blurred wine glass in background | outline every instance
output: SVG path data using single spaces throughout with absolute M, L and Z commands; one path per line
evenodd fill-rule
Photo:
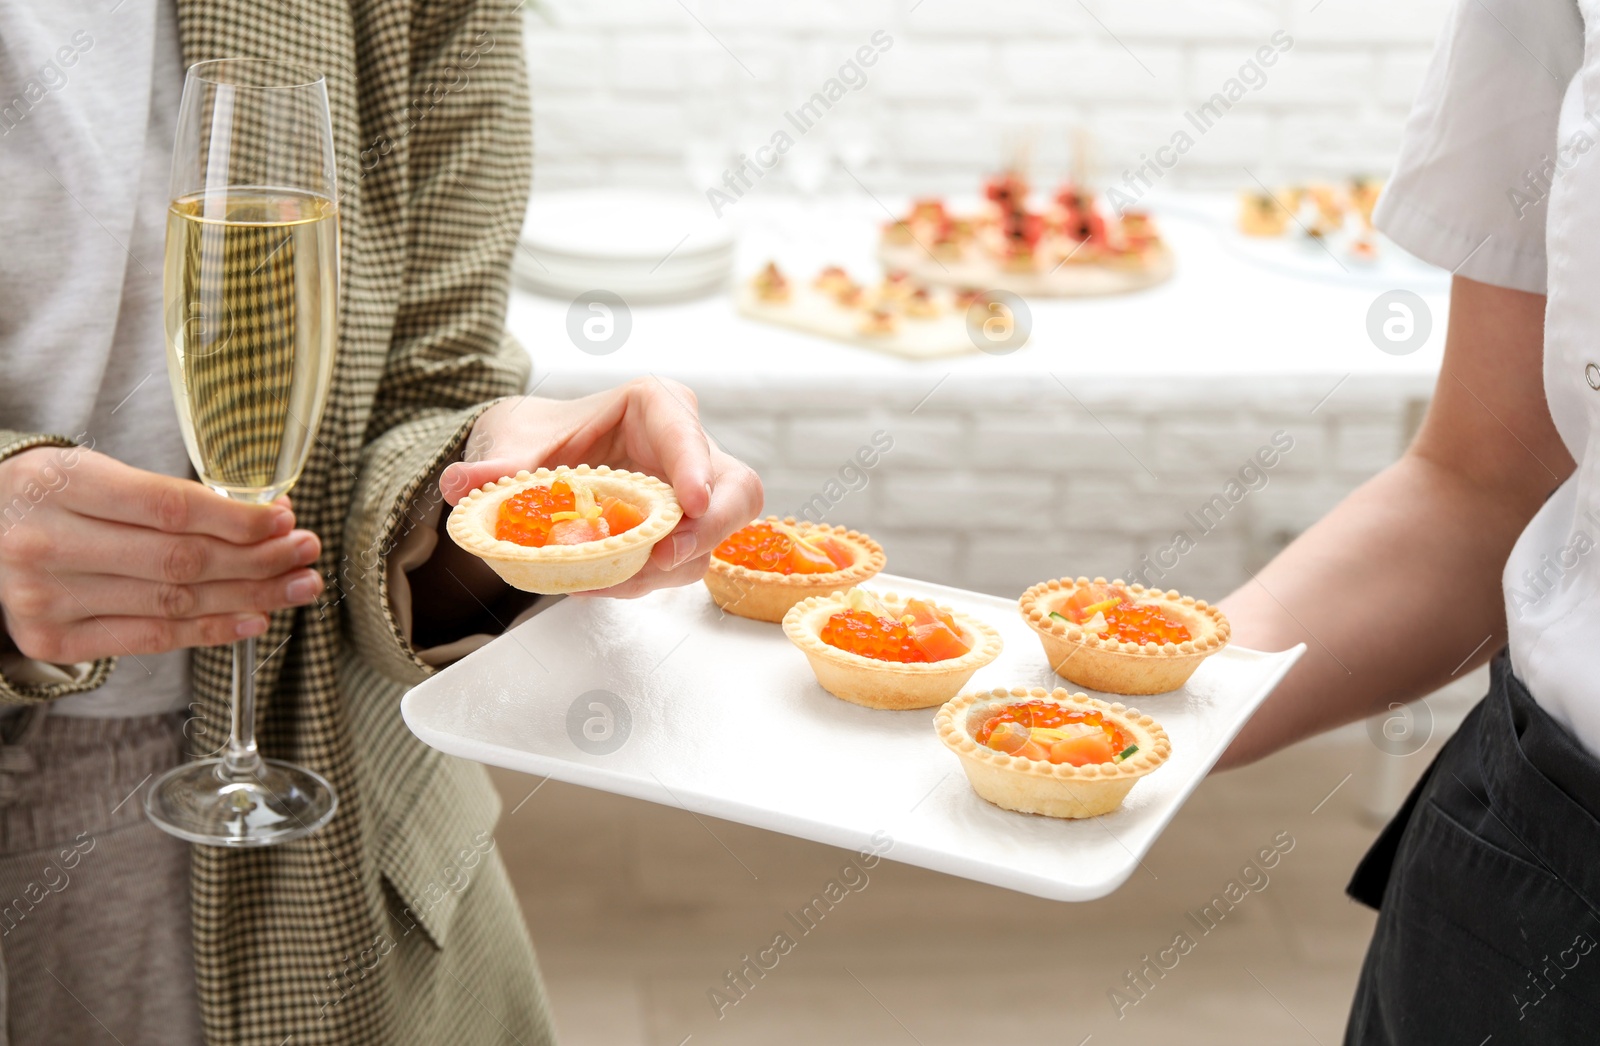
M 732 138 L 735 113 L 734 86 L 730 81 L 729 65 L 723 61 L 711 61 L 711 54 L 693 54 L 687 64 L 687 85 L 683 98 L 685 132 L 682 156 L 684 172 L 694 192 L 702 196 L 711 188 L 721 186 L 726 172 L 732 167 L 736 152 Z
M 826 239 L 820 226 L 818 195 L 831 174 L 833 157 L 827 139 L 814 133 L 798 140 L 783 159 L 783 169 L 789 184 L 798 195 L 795 210 L 794 234 L 791 240 L 794 252 L 792 263 L 801 272 L 809 273 L 831 262 L 825 256 L 827 252 Z

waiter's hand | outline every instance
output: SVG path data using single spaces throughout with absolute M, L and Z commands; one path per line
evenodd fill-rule
M 659 588 L 692 583 L 704 575 L 712 550 L 729 534 L 750 522 L 762 508 L 762 481 L 751 468 L 712 445 L 700 423 L 695 395 L 678 382 L 650 377 L 571 402 L 523 396 L 501 402 L 482 415 L 472 433 L 465 461 L 448 466 L 440 480 L 441 494 L 452 505 L 475 488 L 520 471 L 560 465 L 605 465 L 654 475 L 671 483 L 685 515 L 676 528 L 656 545 L 645 568 L 628 582 L 594 594 L 630 598 Z
M 62 664 L 99 658 L 222 644 L 265 632 L 268 612 L 312 602 L 324 586 L 318 574 L 307 568 L 321 552 L 316 535 L 297 529 L 286 498 L 263 506 L 231 501 L 194 482 L 135 469 L 102 454 L 76 448 L 41 448 L 21 452 L 0 462 L 0 607 L 10 642 L 27 657 Z

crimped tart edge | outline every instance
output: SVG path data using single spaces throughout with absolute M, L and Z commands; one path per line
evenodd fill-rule
M 935 728 L 944 744 L 959 755 L 987 763 L 1007 771 L 1042 779 L 1093 781 L 1107 781 L 1119 778 L 1137 779 L 1157 769 L 1170 757 L 1171 741 L 1162 726 L 1150 716 L 1132 708 L 1061 688 L 1046 690 L 1041 687 L 1015 687 L 964 692 L 943 705 L 935 716 Z M 981 703 L 1009 704 L 1032 699 L 1042 699 L 1065 705 L 1080 705 L 1112 715 L 1135 736 L 1139 751 L 1132 757 L 1121 762 L 1076 766 L 1029 759 L 1000 752 L 978 742 L 965 726 L 972 709 Z
M 484 559 L 530 563 L 559 563 L 605 558 L 639 545 L 653 545 L 670 532 L 683 514 L 671 486 L 652 476 L 603 466 L 578 465 L 525 471 L 490 482 L 468 494 L 452 509 L 446 531 L 459 546 Z M 633 497 L 628 499 L 647 512 L 645 520 L 630 530 L 595 541 L 571 545 L 525 546 L 495 538 L 487 515 L 508 498 L 533 486 L 545 485 L 567 475 L 600 487 L 620 482 Z M 642 495 L 647 503 L 640 505 L 636 499 Z
M 1004 644 L 999 632 L 990 625 L 947 605 L 933 603 L 938 610 L 950 614 L 973 640 L 972 648 L 962 656 L 941 661 L 913 663 L 887 661 L 868 657 L 834 647 L 819 638 L 824 611 L 830 615 L 848 608 L 848 591 L 809 597 L 799 602 L 788 611 L 783 620 L 784 631 L 791 641 L 805 653 L 858 669 L 902 674 L 925 675 L 976 671 L 997 658 Z M 912 596 L 901 596 L 893 592 L 868 592 L 872 597 L 892 608 L 897 604 L 902 607 Z
M 1120 579 L 1078 577 L 1055 579 L 1038 583 L 1026 590 L 1018 600 L 1019 611 L 1027 624 L 1037 632 L 1108 653 L 1145 657 L 1184 658 L 1214 654 L 1226 646 L 1231 635 L 1231 625 L 1221 611 L 1205 601 L 1182 595 L 1175 590 L 1152 589 L 1137 583 L 1129 584 Z M 1179 644 L 1134 644 L 1100 636 L 1049 616 L 1050 610 L 1043 605 L 1045 599 L 1067 595 L 1087 585 L 1107 585 L 1123 588 L 1137 598 L 1152 599 L 1179 607 L 1186 621 L 1197 615 L 1205 634 Z
M 880 544 L 866 534 L 840 525 L 799 521 L 792 516 L 780 518 L 770 515 L 751 522 L 782 523 L 793 527 L 804 535 L 813 532 L 842 539 L 865 553 L 863 558 L 840 570 L 810 574 L 785 574 L 740 566 L 720 559 L 712 552 L 709 569 L 727 578 L 756 585 L 802 589 L 852 587 L 882 572 L 886 565 L 886 555 Z

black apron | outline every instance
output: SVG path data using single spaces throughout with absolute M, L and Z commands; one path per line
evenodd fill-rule
M 1350 896 L 1381 911 L 1362 971 L 1345 1038 L 1346 1046 L 1476 1046 L 1600 1044 L 1600 763 L 1535 702 L 1502 653 L 1493 663 L 1491 690 L 1450 740 L 1362 861 L 1348 888 Z

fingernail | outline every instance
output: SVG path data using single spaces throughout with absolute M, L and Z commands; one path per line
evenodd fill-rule
M 298 560 L 302 563 L 308 563 L 314 561 L 318 553 L 318 540 L 312 532 L 303 530 L 293 533 Z
M 320 578 L 311 572 L 294 579 L 287 584 L 285 592 L 286 600 L 293 604 L 302 604 L 307 603 L 314 599 L 320 587 Z
M 291 532 L 294 526 L 294 514 L 286 508 L 280 508 L 274 513 L 272 536 L 277 537 L 283 536 Z
M 675 568 L 690 558 L 696 546 L 696 538 L 691 534 L 681 533 L 673 536 L 671 545 L 672 557 L 671 566 Z
M 252 615 L 242 619 L 236 624 L 235 631 L 237 638 L 248 638 L 260 636 L 266 632 L 268 627 L 268 620 L 265 616 L 257 615 Z

